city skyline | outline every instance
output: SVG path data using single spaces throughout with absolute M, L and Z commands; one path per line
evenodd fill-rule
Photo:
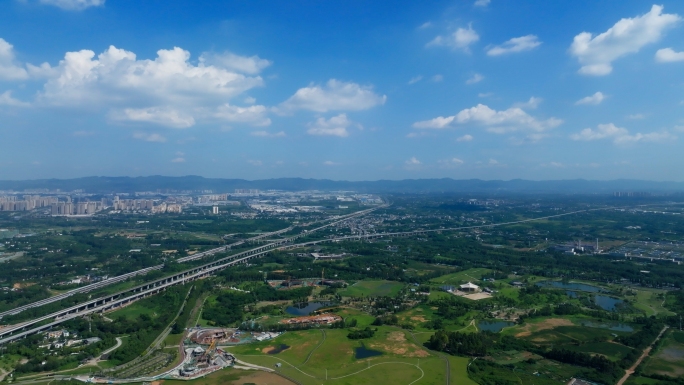
M 94 175 L 201 175 L 207 177 L 257 179 L 294 177 L 354 180 L 439 178 L 470 179 L 631 179 L 684 181 L 680 174 L 684 99 L 683 4 L 676 2 L 575 2 L 567 4 L 487 0 L 441 1 L 425 4 L 401 1 L 392 4 L 353 2 L 319 4 L 255 2 L 178 2 L 110 0 L 9 0 L 0 6 L 0 179 L 72 178 Z

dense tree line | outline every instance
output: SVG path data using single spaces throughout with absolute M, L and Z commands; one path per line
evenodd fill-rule
M 377 329 L 372 329 L 369 327 L 367 327 L 361 330 L 353 330 L 349 332 L 347 336 L 348 338 L 353 340 L 370 338 L 373 337 Z

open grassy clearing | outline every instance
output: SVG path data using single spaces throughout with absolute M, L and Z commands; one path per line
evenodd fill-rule
M 457 285 L 462 284 L 466 282 L 471 282 L 475 283 L 480 282 L 480 278 L 485 275 L 491 272 L 492 270 L 484 268 L 477 268 L 473 269 L 470 269 L 455 273 L 445 275 L 440 277 L 434 278 L 429 282 L 442 285 Z
M 667 292 L 663 290 L 641 288 L 636 291 L 636 300 L 633 304 L 633 306 L 645 312 L 647 316 L 656 315 L 673 315 L 674 313 L 663 307 L 664 299 L 658 298 L 658 295 L 662 295 Z
M 130 319 L 136 318 L 143 314 L 144 314 L 153 318 L 157 317 L 155 310 L 149 307 L 145 306 L 138 301 L 136 301 L 121 309 L 115 311 L 107 315 L 107 317 L 113 319 L 119 317 L 124 317 Z
M 348 330 L 325 330 L 325 341 L 321 330 L 311 330 L 286 333 L 275 340 L 229 348 L 239 359 L 255 364 L 275 368 L 275 364 L 279 362 L 283 365 L 278 370 L 304 384 L 319 384 L 323 383 L 338 384 L 383 383 L 409 384 L 414 381 L 418 384 L 443 384 L 446 379 L 446 364 L 442 358 L 413 343 L 411 338 L 405 331 L 392 327 L 380 326 L 374 337 L 360 341 L 347 339 Z M 380 351 L 384 355 L 363 359 L 355 359 L 354 349 L 363 344 L 366 348 Z M 282 344 L 289 345 L 287 349 L 276 354 L 267 354 L 271 349 Z M 458 372 L 451 375 L 457 376 Z
M 344 297 L 383 296 L 393 296 L 397 295 L 404 285 L 402 283 L 382 280 L 383 281 L 359 281 L 343 290 L 339 290 L 338 294 Z

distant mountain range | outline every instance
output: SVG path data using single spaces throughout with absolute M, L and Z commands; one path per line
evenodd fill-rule
M 556 193 L 567 194 L 586 193 L 641 192 L 663 193 L 684 192 L 684 182 L 658 182 L 638 180 L 622 180 L 600 181 L 579 179 L 573 180 L 534 181 L 517 179 L 508 181 L 498 180 L 487 181 L 478 179 L 458 180 L 448 178 L 364 181 L 338 181 L 323 179 L 284 178 L 256 180 L 205 178 L 200 176 L 169 177 L 165 176 L 149 176 L 145 177 L 87 177 L 71 179 L 53 179 L 10 181 L 0 181 L 0 190 L 9 190 L 20 191 L 38 189 L 69 191 L 80 189 L 90 193 L 100 193 L 181 190 L 211 190 L 215 192 L 232 192 L 236 189 L 283 190 L 289 191 L 316 190 L 330 191 L 341 190 L 371 193 L 435 193 L 444 192 L 473 193 Z

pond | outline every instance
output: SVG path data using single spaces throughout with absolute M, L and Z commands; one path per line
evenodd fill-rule
M 281 352 L 290 348 L 291 347 L 285 344 L 280 344 L 274 348 L 267 351 L 267 354 L 272 355 L 277 354 Z
M 294 306 L 290 306 L 286 308 L 286 312 L 291 315 L 302 316 L 308 315 L 312 312 L 321 308 L 331 305 L 333 303 L 325 302 L 307 302 L 309 303 L 298 304 Z
M 566 290 L 567 295 L 571 298 L 578 298 L 579 296 L 577 292 L 576 291 L 572 291 L 568 290 L 567 292 Z
M 500 332 L 503 328 L 515 325 L 515 323 L 509 321 L 492 320 L 488 321 L 479 321 L 477 325 L 478 329 L 482 331 L 489 331 L 495 333 Z
M 579 291 L 592 292 L 603 292 L 604 290 L 598 287 L 586 284 L 573 282 L 551 281 L 544 281 L 536 284 L 542 287 L 548 287 Z
M 614 311 L 616 306 L 617 305 L 623 302 L 623 300 L 607 296 L 599 295 L 594 295 L 594 302 L 603 309 L 609 311 Z
M 584 326 L 590 327 L 607 329 L 615 331 L 631 332 L 635 330 L 630 326 L 622 323 L 598 323 L 590 321 L 584 321 L 580 323 Z
M 368 350 L 362 342 L 361 347 L 359 347 L 355 348 L 355 358 L 358 359 L 362 359 L 377 356 L 384 354 L 380 351 L 369 349 Z

